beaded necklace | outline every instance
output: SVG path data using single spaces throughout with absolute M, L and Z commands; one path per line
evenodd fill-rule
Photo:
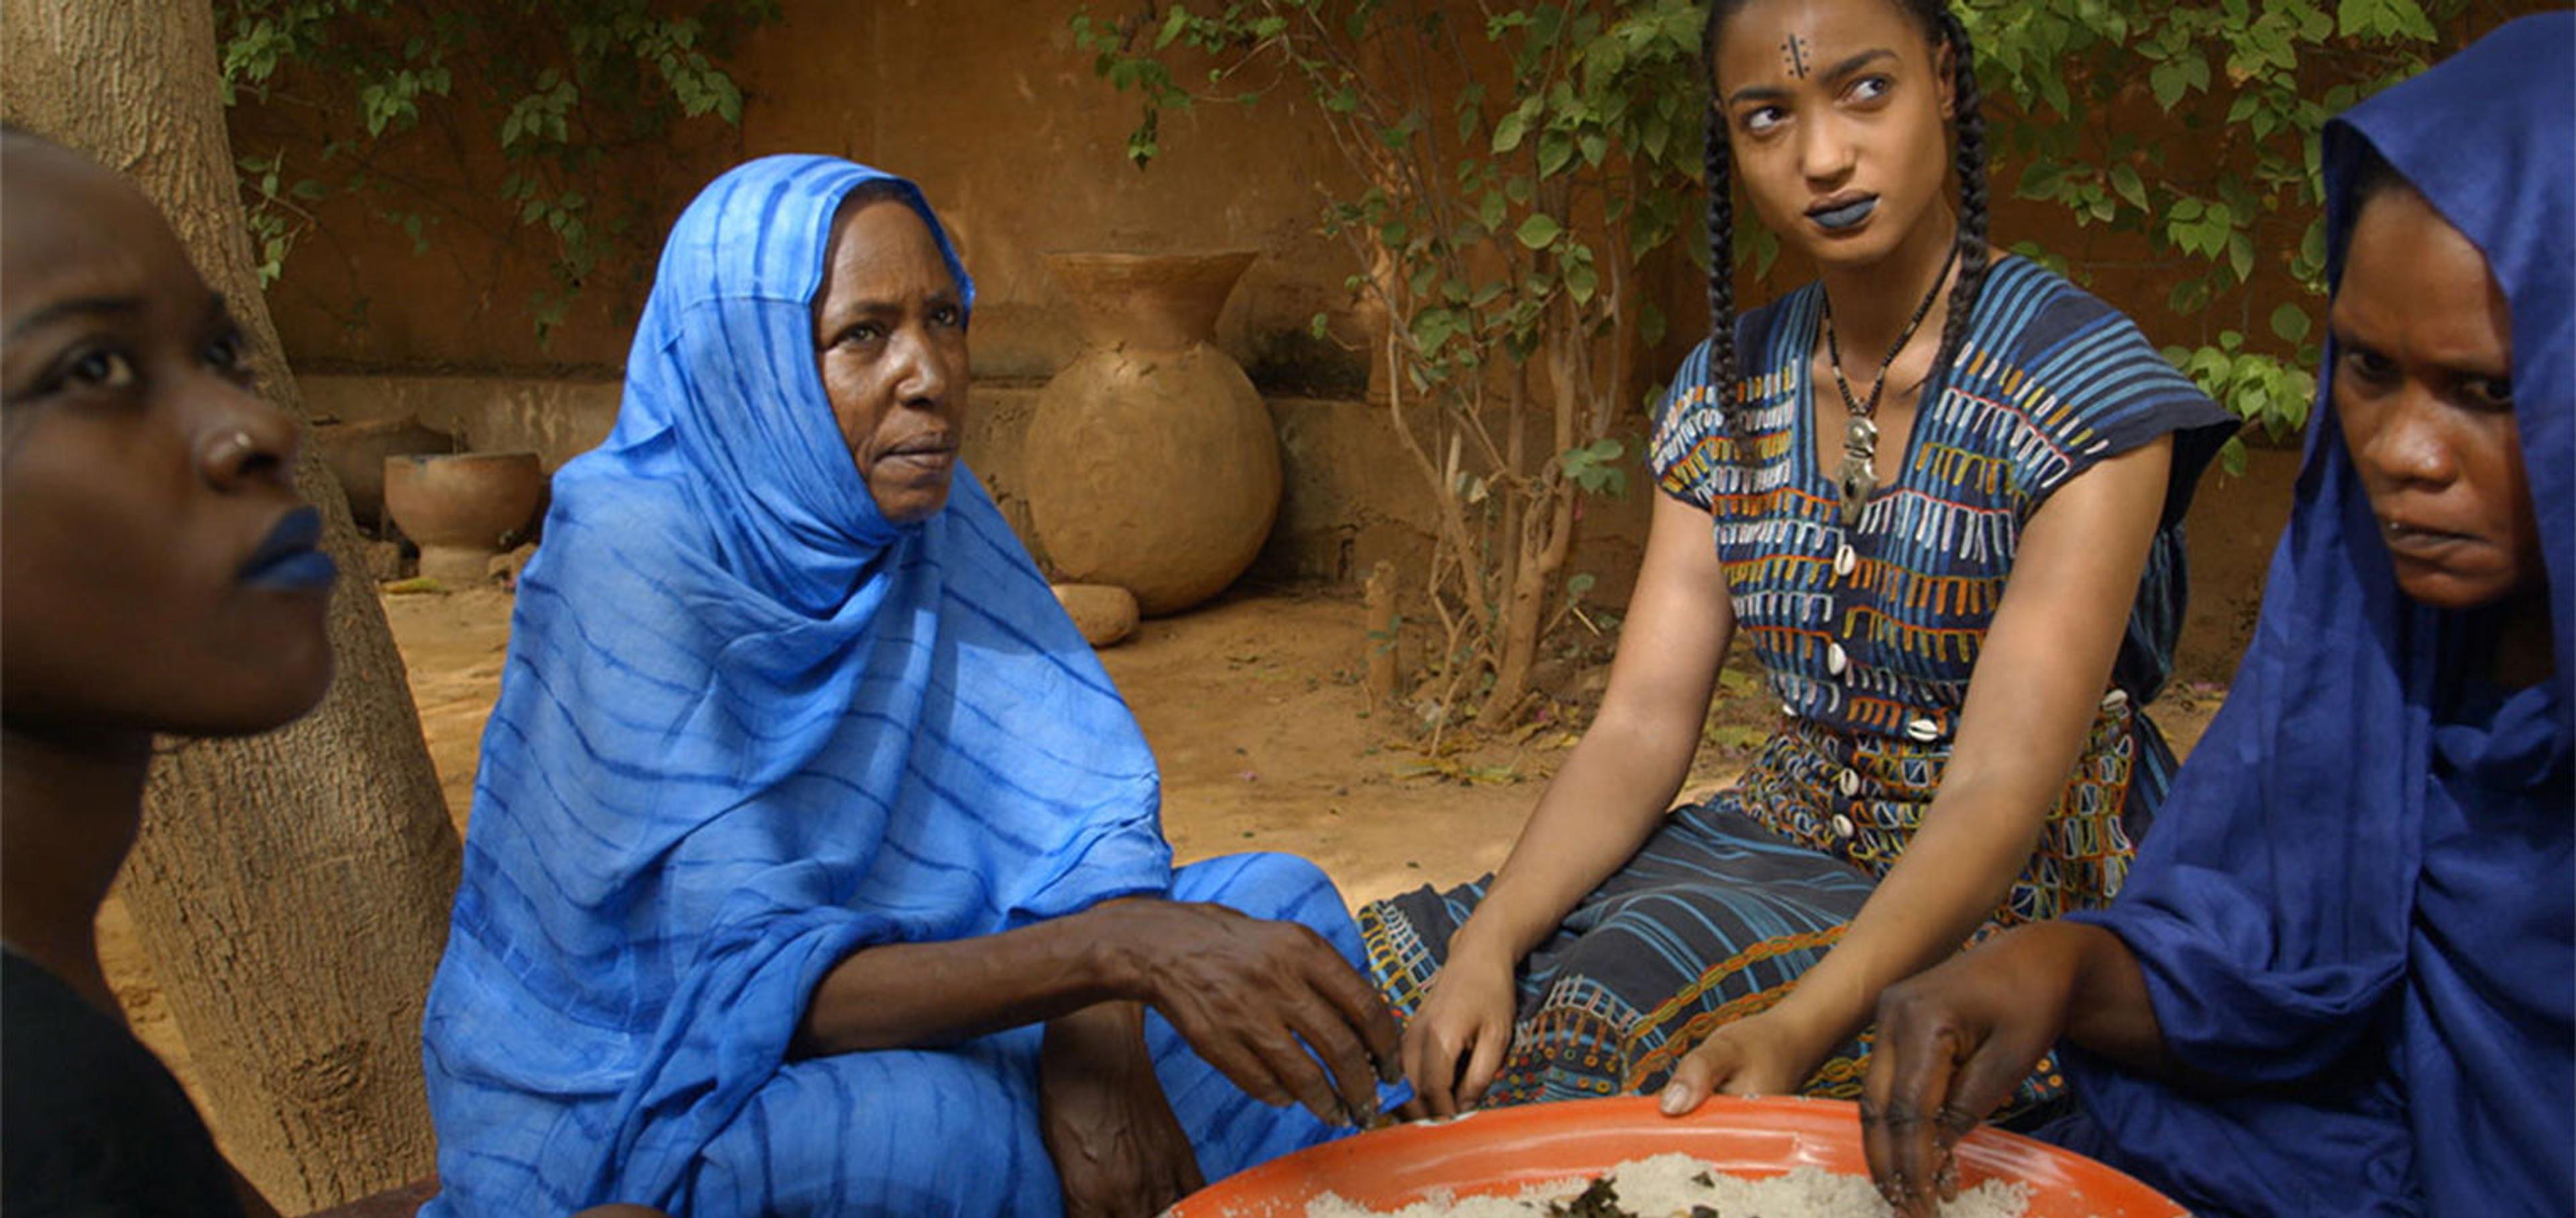
M 1840 522 L 1847 535 L 1838 543 L 1832 569 L 1837 581 L 1850 576 L 1857 562 L 1853 536 L 1876 482 L 1874 463 L 1878 431 L 1874 415 L 1885 387 L 1889 369 L 1919 328 L 1959 256 L 1960 246 L 1954 243 L 1938 274 L 1898 336 L 1883 357 L 1866 400 L 1854 394 L 1842 368 L 1829 293 L 1822 293 L 1821 317 L 1832 375 L 1850 414 L 1845 437 L 1845 453 L 1838 476 Z M 1839 640 L 1828 642 L 1827 665 L 1830 675 L 1842 679 L 1849 665 L 1848 654 Z M 1922 730 L 1929 722 L 1919 719 L 1908 725 L 1909 735 L 1919 740 L 1930 739 Z M 1857 774 L 1847 770 L 1841 783 L 1846 796 L 1857 788 Z
M 1832 314 L 1830 293 L 1823 293 L 1822 320 L 1833 379 L 1849 410 L 1844 457 L 1839 471 L 1840 519 L 1845 528 L 1855 527 L 1876 484 L 1874 465 L 1878 429 L 1874 418 L 1891 366 L 1921 325 L 1959 256 L 1959 244 L 1954 242 L 1939 272 L 1893 344 L 1886 350 L 1866 401 L 1854 394 L 1843 370 Z

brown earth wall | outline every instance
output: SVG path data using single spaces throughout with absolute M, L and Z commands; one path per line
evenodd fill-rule
M 1408 563 L 1428 551 L 1429 501 L 1422 477 L 1394 443 L 1381 407 L 1357 399 L 1365 371 L 1344 280 L 1355 268 L 1345 247 L 1314 229 L 1321 200 L 1350 180 L 1322 125 L 1291 86 L 1250 107 L 1208 106 L 1165 116 L 1161 157 L 1141 172 L 1123 157 L 1137 102 L 1100 82 L 1067 28 L 1077 0 L 965 0 L 896 4 L 787 0 L 782 21 L 753 34 L 729 66 L 746 97 L 740 129 L 701 119 L 654 148 L 608 151 L 620 197 L 596 201 L 602 222 L 623 216 L 627 234 L 547 342 L 539 342 L 525 302 L 551 284 L 550 247 L 495 200 L 506 165 L 467 129 L 434 125 L 384 143 L 372 171 L 390 191 L 325 200 L 271 295 L 280 331 L 318 413 L 360 418 L 413 412 L 481 447 L 536 448 L 552 466 L 606 433 L 633 314 L 645 291 L 658 236 L 701 182 L 745 156 L 787 151 L 833 152 L 917 179 L 951 228 L 980 290 L 974 349 L 978 408 L 967 457 L 1018 521 L 1018 454 L 1037 386 L 1078 350 L 1068 300 L 1041 260 L 1051 250 L 1259 249 L 1219 324 L 1218 343 L 1249 369 L 1279 424 L 1288 481 L 1280 521 L 1253 577 L 1355 582 L 1381 557 Z M 2260 451 L 2248 479 L 2211 473 L 2193 515 L 2195 604 L 2184 646 L 2187 675 L 2223 678 L 2232 667 L 2285 506 L 2296 454 Z M 2223 328 L 2263 330 L 2234 295 L 2187 319 L 2164 308 L 2179 265 L 2136 234 L 2076 225 L 2062 208 L 2011 198 L 2018 168 L 2006 162 L 1994 170 L 1992 237 L 2001 245 L 2031 240 L 2065 258 L 2085 285 L 2131 314 L 2157 344 L 2203 342 Z M 1596 603 L 1623 604 L 1642 545 L 1648 489 L 1641 470 L 1624 499 L 1589 501 L 1575 567 L 1597 575 Z M 333 104 L 290 80 L 275 103 L 236 106 L 231 122 L 238 152 L 287 151 L 289 178 L 314 159 Z M 1639 357 L 1650 378 L 1676 365 L 1705 327 L 1704 283 L 1677 251 L 1665 250 L 1639 273 L 1674 322 L 1665 343 Z M 1786 258 L 1765 277 L 1740 276 L 1738 300 L 1759 301 L 1805 278 L 1806 268 Z M 2254 296 L 2289 298 L 2285 251 L 2263 250 Z M 405 209 L 427 216 L 426 253 L 381 214 Z M 2477 30 L 2533 5 L 2517 0 L 2471 16 Z M 1322 311 L 1340 342 L 1312 339 L 1307 321 Z M 442 193 L 403 193 L 405 182 L 465 181 Z M 2136 99 L 2124 120 L 2153 130 L 2153 108 Z M 1646 422 L 1640 412 L 1626 426 L 1632 454 Z

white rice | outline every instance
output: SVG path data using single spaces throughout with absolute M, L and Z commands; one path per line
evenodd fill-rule
M 1893 1213 L 1867 1178 L 1803 1166 L 1782 1175 L 1757 1180 L 1731 1176 L 1692 1156 L 1672 1153 L 1621 1163 L 1608 1174 L 1620 1210 L 1646 1218 L 1689 1218 L 1694 1206 L 1713 1208 L 1725 1218 L 1877 1218 Z M 1567 1201 L 1583 1192 L 1595 1177 L 1586 1175 L 1534 1185 L 1516 1195 L 1459 1198 L 1442 1193 L 1392 1211 L 1372 1210 L 1329 1193 L 1309 1204 L 1306 1218 L 1547 1218 L 1551 1203 Z M 2028 1205 L 2028 1186 L 1988 1179 L 1940 1208 L 1945 1218 L 2022 1218 Z

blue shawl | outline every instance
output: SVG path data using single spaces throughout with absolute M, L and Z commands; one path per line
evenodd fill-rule
M 2256 635 L 2224 708 L 2191 755 L 2119 901 L 2090 919 L 2115 930 L 2140 959 L 2171 1056 L 2228 1083 L 2218 1093 L 2189 1094 L 2078 1058 L 2077 1090 L 2107 1145 L 2095 1148 L 2204 1212 L 2376 1214 L 2568 1213 L 2576 1180 L 2576 877 L 2571 877 L 2570 712 L 2576 712 L 2576 522 L 2576 292 L 2576 17 L 2564 13 L 2519 20 L 2411 82 L 2389 89 L 2330 125 L 2324 148 L 2331 280 L 2339 279 L 2366 144 L 2482 250 L 2510 305 L 2515 414 L 2544 546 L 2556 670 L 2539 686 L 2508 692 L 2483 682 L 2493 637 L 2490 613 L 2435 611 L 2402 596 L 2332 411 L 2330 346 L 2290 526 L 2272 561 Z
M 915 527 L 892 526 L 878 511 L 838 431 L 818 373 L 812 310 L 838 205 L 860 183 L 886 182 L 930 224 L 970 310 L 973 288 L 937 220 L 910 183 L 835 158 L 776 156 L 749 162 L 713 182 L 676 222 L 641 319 L 614 434 L 558 473 L 543 543 L 521 584 L 500 698 L 488 724 L 449 945 L 427 1004 L 426 1063 L 445 1193 L 431 1213 L 554 1213 L 608 1198 L 665 1205 L 684 1195 L 694 1160 L 780 1068 L 814 986 L 834 964 L 865 945 L 987 935 L 1171 884 L 1155 767 L 1131 715 L 987 496 L 961 465 L 946 509 Z

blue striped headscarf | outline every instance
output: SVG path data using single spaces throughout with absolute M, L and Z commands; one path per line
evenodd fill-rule
M 930 224 L 970 311 L 973 288 L 938 222 L 911 183 L 838 159 L 784 155 L 749 162 L 711 183 L 676 223 L 638 328 L 618 423 L 608 441 L 558 473 L 543 544 L 521 584 L 500 698 L 487 728 L 450 943 L 429 1000 L 425 1050 L 445 1194 L 428 1213 L 537 1213 L 610 1198 L 672 1205 L 697 1157 L 780 1068 L 813 987 L 836 962 L 865 945 L 989 935 L 1126 895 L 1165 893 L 1171 873 L 1153 762 L 1131 715 L 981 487 L 961 467 L 946 509 L 916 526 L 891 525 L 877 509 L 835 422 L 819 376 L 812 311 L 836 214 L 854 187 L 881 181 Z

